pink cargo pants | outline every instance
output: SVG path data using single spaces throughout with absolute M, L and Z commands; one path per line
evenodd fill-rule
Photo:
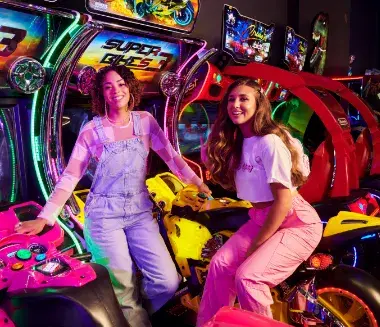
M 278 231 L 250 256 L 246 258 L 246 253 L 252 241 L 257 234 L 266 219 L 270 207 L 262 209 L 251 209 L 249 213 L 251 219 L 237 231 L 215 255 L 211 261 L 197 320 L 197 326 L 201 327 L 214 316 L 219 309 L 224 306 L 233 306 L 237 296 L 242 309 L 249 310 L 272 318 L 270 306 L 273 302 L 270 289 L 285 280 L 296 270 L 298 266 L 310 256 L 318 244 L 322 236 L 322 224 L 316 212 L 309 203 L 304 200 L 301 195 L 296 195 L 292 202 L 292 207 Z

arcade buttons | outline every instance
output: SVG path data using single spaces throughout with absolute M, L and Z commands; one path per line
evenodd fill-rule
M 36 255 L 35 260 L 38 262 L 42 261 L 46 259 L 46 255 L 45 253 L 41 253 L 41 254 Z
M 21 249 L 16 252 L 16 257 L 21 260 L 25 261 L 30 259 L 32 255 L 31 251 L 30 251 L 27 249 Z
M 12 270 L 16 271 L 21 270 L 24 266 L 24 264 L 20 262 L 16 262 L 18 263 L 14 263 L 11 267 Z

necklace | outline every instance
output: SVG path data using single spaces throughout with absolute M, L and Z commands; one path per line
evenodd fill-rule
M 129 112 L 129 115 L 125 119 L 121 121 L 117 121 L 111 120 L 108 116 L 108 114 L 106 114 L 106 118 L 109 122 L 110 124 L 115 126 L 115 124 L 122 125 L 126 123 L 127 121 L 128 120 L 129 120 L 128 124 L 125 126 L 128 126 L 130 124 L 131 120 L 131 115 Z

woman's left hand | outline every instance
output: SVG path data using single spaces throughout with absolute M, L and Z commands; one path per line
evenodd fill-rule
M 211 191 L 208 186 L 204 183 L 202 183 L 199 187 L 198 185 L 198 189 L 199 193 L 204 193 L 208 196 L 210 197 L 212 192 Z

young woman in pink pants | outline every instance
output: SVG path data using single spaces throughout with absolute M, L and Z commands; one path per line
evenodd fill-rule
M 203 159 L 211 173 L 212 181 L 218 183 L 227 189 L 236 190 L 238 197 L 252 202 L 253 206 L 249 213 L 251 219 L 236 232 L 216 254 L 211 261 L 198 316 L 197 326 L 203 326 L 222 306 L 233 306 L 237 295 L 241 308 L 272 317 L 270 306 L 273 302 L 270 289 L 283 281 L 293 273 L 300 264 L 310 256 L 320 241 L 322 234 L 322 224 L 315 210 L 297 192 L 297 187 L 304 183 L 309 173 L 309 163 L 299 141 L 291 137 L 285 128 L 271 119 L 271 105 L 257 83 L 250 79 L 239 79 L 230 86 L 222 102 L 217 118 L 202 155 Z

